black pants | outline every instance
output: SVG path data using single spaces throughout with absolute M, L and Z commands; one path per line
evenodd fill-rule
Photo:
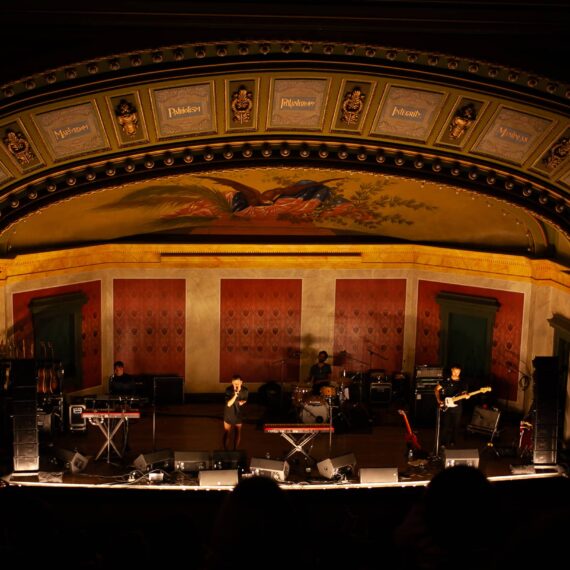
M 441 413 L 441 430 L 440 445 L 446 446 L 456 443 L 456 436 L 460 428 L 462 412 L 462 406 L 458 405 L 457 407 L 449 408 L 444 412 Z

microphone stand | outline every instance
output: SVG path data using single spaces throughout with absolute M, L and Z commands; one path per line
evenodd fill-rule
M 436 425 L 435 442 L 435 446 L 434 451 L 433 460 L 437 460 L 440 458 L 439 455 L 440 430 L 441 420 L 441 408 L 438 404 L 437 409 Z

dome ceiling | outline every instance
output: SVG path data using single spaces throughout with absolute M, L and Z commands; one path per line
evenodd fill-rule
M 0 248 L 5 255 L 112 241 L 227 242 L 238 241 L 407 242 L 543 256 L 569 261 L 570 87 L 539 75 L 473 59 L 359 43 L 270 40 L 186 44 L 126 53 L 49 69 L 3 85 L 0 92 Z

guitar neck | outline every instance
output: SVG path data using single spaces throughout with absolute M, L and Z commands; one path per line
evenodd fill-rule
M 464 399 L 469 398 L 474 395 L 489 391 L 486 389 L 480 389 L 466 394 L 462 394 L 454 397 L 451 399 L 455 402 Z

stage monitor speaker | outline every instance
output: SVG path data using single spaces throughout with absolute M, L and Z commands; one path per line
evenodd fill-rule
M 227 470 L 238 469 L 243 473 L 247 467 L 247 454 L 245 450 L 228 451 L 222 450 L 214 450 L 212 457 L 213 469 L 222 469 Z
M 87 466 L 89 459 L 78 452 L 60 448 L 53 448 L 52 452 L 54 457 L 60 460 L 64 463 L 64 467 L 74 474 L 82 472 Z
M 199 486 L 212 487 L 226 486 L 235 487 L 238 482 L 238 470 L 236 469 L 225 470 L 221 469 L 216 469 L 214 470 L 208 470 L 200 471 L 198 475 Z
M 484 431 L 493 432 L 497 427 L 500 415 L 500 411 L 495 409 L 487 409 L 480 406 L 475 406 L 472 416 L 471 422 L 468 426 L 468 429 L 472 429 L 475 431 Z
M 366 484 L 371 483 L 398 483 L 398 468 L 360 468 L 360 483 Z
M 317 468 L 320 475 L 328 479 L 339 478 L 343 475 L 354 475 L 356 468 L 356 458 L 352 452 L 335 458 L 329 458 L 317 463 Z
M 173 464 L 174 455 L 172 450 L 162 450 L 140 455 L 133 461 L 133 466 L 140 471 L 145 472 L 155 469 L 167 469 L 172 468 Z
M 281 461 L 262 458 L 252 458 L 250 464 L 250 472 L 256 476 L 263 476 L 271 478 L 277 481 L 285 481 L 288 476 L 290 468 L 288 461 Z
M 211 456 L 210 452 L 204 451 L 174 451 L 174 469 L 179 471 L 192 472 L 196 472 L 211 469 Z
M 471 467 L 478 468 L 479 464 L 479 453 L 478 449 L 446 449 L 444 453 L 444 464 L 445 468 L 463 465 Z

